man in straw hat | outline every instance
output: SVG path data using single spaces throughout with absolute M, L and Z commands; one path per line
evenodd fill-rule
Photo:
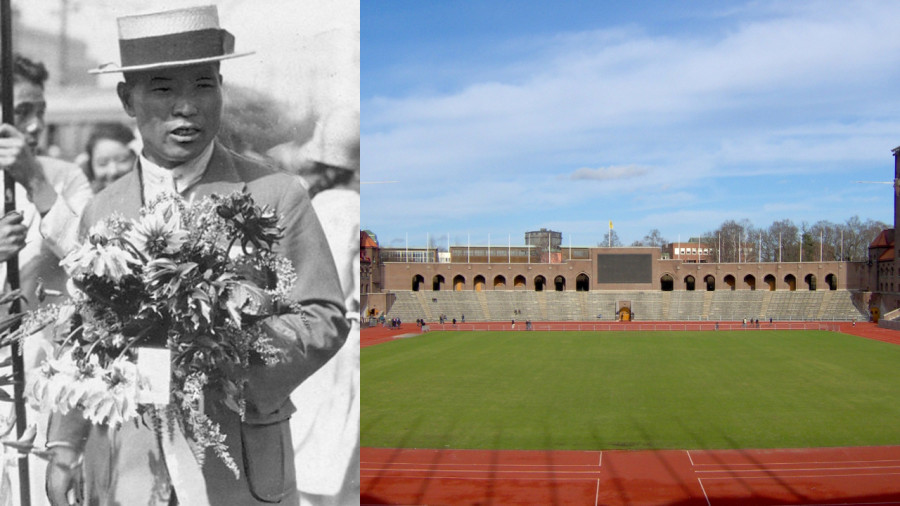
M 121 72 L 125 78 L 116 89 L 126 112 L 136 120 L 144 145 L 135 169 L 99 193 L 85 211 L 81 231 L 117 211 L 127 218 L 138 217 L 140 206 L 161 192 L 176 191 L 188 198 L 247 190 L 258 204 L 271 206 L 281 217 L 285 232 L 277 251 L 293 262 L 298 277 L 291 296 L 302 305 L 302 313 L 269 318 L 268 329 L 281 342 L 296 343 L 286 351 L 291 360 L 272 367 L 250 365 L 248 370 L 247 405 L 243 419 L 214 400 L 217 392 L 206 392 L 206 413 L 220 426 L 233 459 L 241 468 L 238 480 L 220 459 L 209 455 L 201 469 L 185 441 L 157 434 L 145 424 L 126 424 L 116 430 L 88 424 L 78 412 L 54 418 L 48 433 L 48 446 L 55 453 L 48 469 L 48 491 L 53 505 L 68 504 L 66 496 L 77 487 L 77 463 L 83 452 L 84 492 L 89 505 L 244 505 L 298 503 L 289 418 L 295 410 L 289 399 L 291 392 L 335 354 L 346 338 L 348 328 L 342 294 L 327 243 L 308 196 L 297 179 L 230 152 L 215 140 L 221 120 L 223 100 L 220 61 L 246 55 L 234 52 L 234 36 L 219 27 L 216 7 L 208 6 L 123 17 L 118 20 L 121 66 L 105 66 L 93 72 Z

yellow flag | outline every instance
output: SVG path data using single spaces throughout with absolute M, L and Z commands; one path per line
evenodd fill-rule
M 613 224 L 611 220 L 609 222 L 609 227 L 612 231 L 613 227 Z

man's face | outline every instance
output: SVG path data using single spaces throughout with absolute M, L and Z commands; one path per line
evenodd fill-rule
M 25 79 L 17 77 L 14 80 L 13 94 L 14 108 L 14 126 L 25 136 L 27 144 L 34 150 L 36 148 L 45 125 L 44 116 L 46 105 L 43 88 Z
M 165 69 L 136 72 L 128 76 L 126 82 L 119 84 L 118 92 L 126 112 L 136 119 L 143 143 L 143 154 L 151 161 L 164 168 L 171 168 L 197 157 L 214 139 L 220 127 L 223 100 L 218 64 L 210 63 Z

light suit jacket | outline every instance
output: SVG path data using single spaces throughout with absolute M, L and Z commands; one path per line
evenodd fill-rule
M 268 205 L 281 215 L 285 233 L 275 250 L 293 262 L 298 277 L 291 296 L 302 304 L 304 315 L 288 315 L 269 318 L 268 331 L 291 339 L 296 344 L 287 350 L 291 360 L 272 367 L 251 363 L 247 392 L 247 411 L 244 420 L 214 400 L 222 396 L 214 392 L 206 392 L 206 413 L 221 426 L 231 455 L 241 468 L 241 477 L 237 480 L 215 455 L 208 451 L 203 469 L 210 505 L 295 504 L 296 487 L 289 419 L 295 409 L 289 398 L 292 391 L 330 359 L 344 343 L 349 329 L 337 275 L 326 240 L 307 193 L 295 176 L 276 171 L 257 162 L 233 153 L 217 143 L 207 169 L 200 181 L 185 193 L 193 198 L 249 190 L 257 205 Z M 117 431 L 95 426 L 87 444 L 84 466 L 89 494 L 103 499 L 96 504 L 167 504 L 166 486 L 160 484 L 168 474 L 152 431 L 126 424 Z M 83 236 L 93 224 L 116 212 L 133 219 L 139 216 L 143 193 L 139 168 L 125 175 L 98 194 L 85 211 L 81 227 Z M 51 425 L 48 441 L 62 440 L 77 444 L 84 440 L 89 424 L 79 415 L 70 415 Z

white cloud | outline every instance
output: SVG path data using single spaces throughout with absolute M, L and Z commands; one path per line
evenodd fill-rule
M 648 174 L 649 168 L 631 165 L 625 166 L 616 166 L 592 168 L 578 168 L 569 175 L 569 179 L 574 180 L 588 180 L 605 181 L 619 179 L 633 179 Z
M 462 202 L 483 205 L 485 220 L 537 220 L 538 203 L 574 215 L 594 212 L 594 206 L 631 207 L 639 214 L 671 204 L 670 211 L 631 217 L 640 224 L 655 220 L 675 226 L 681 209 L 714 228 L 721 213 L 692 210 L 701 202 L 715 202 L 723 209 L 739 205 L 737 195 L 759 192 L 758 200 L 745 208 L 755 213 L 768 203 L 790 200 L 790 186 L 746 178 L 801 175 L 833 178 L 816 184 L 831 184 L 851 172 L 878 172 L 891 163 L 889 150 L 899 143 L 900 121 L 894 120 L 900 103 L 895 84 L 900 76 L 900 35 L 894 25 L 900 17 L 900 3 L 759 3 L 723 14 L 718 30 L 657 35 L 636 24 L 534 39 L 517 60 L 497 62 L 497 73 L 478 72 L 479 79 L 442 94 L 372 97 L 364 100 L 364 179 L 405 179 L 416 189 L 415 201 Z M 373 202 L 364 194 L 364 211 L 408 221 L 386 197 Z M 481 210 L 455 205 L 451 214 L 430 213 L 420 221 L 453 222 L 455 213 L 476 217 Z M 562 181 L 603 181 L 603 185 L 564 186 Z M 518 183 L 518 198 L 508 195 L 510 181 Z M 687 194 L 704 196 L 690 200 L 670 197 Z

